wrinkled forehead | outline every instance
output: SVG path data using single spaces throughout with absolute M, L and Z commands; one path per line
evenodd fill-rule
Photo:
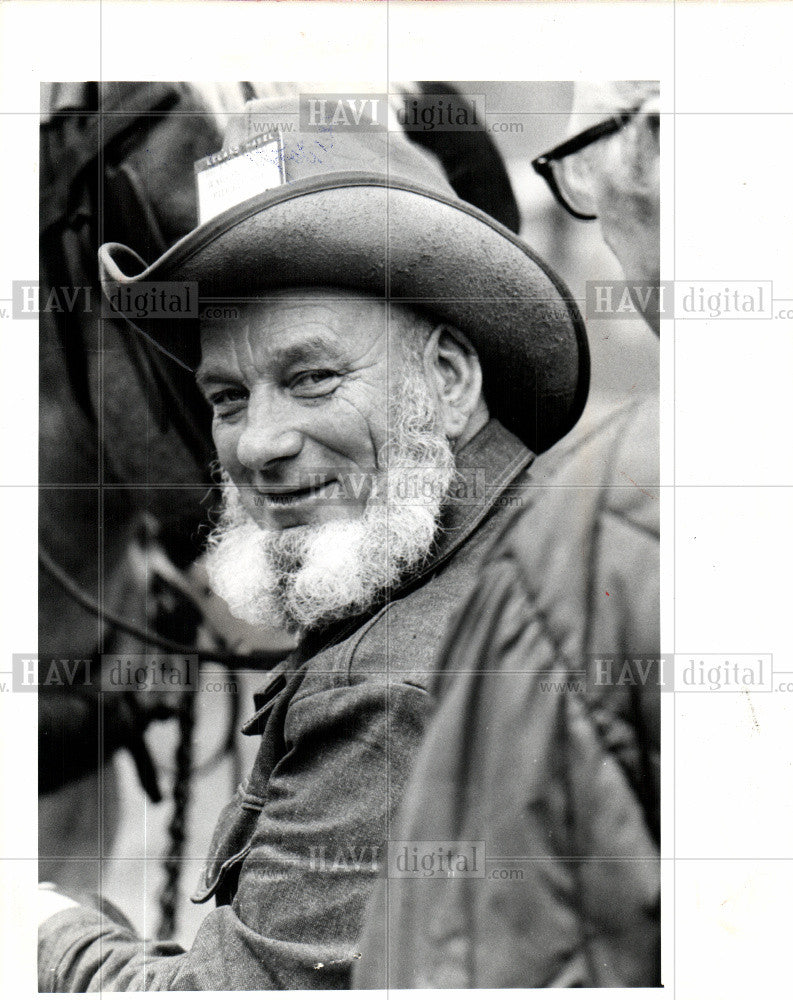
M 386 350 L 393 339 L 402 337 L 418 321 L 418 314 L 403 305 L 360 293 L 331 289 L 308 288 L 280 291 L 219 305 L 201 320 L 201 342 L 202 368 L 209 359 L 229 354 L 265 363 L 285 352 L 296 355 L 300 352 L 315 354 L 332 353 L 345 350 Z
M 657 101 L 660 92 L 658 81 L 598 81 L 590 82 L 576 83 L 574 89 L 573 104 L 569 129 L 571 134 L 578 132 L 616 113 L 633 110 L 648 103 Z

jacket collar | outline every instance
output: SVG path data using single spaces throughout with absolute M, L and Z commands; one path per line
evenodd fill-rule
M 494 503 L 503 492 L 531 463 L 536 456 L 495 418 L 491 418 L 487 423 L 456 456 L 457 480 L 453 486 L 451 499 L 443 513 L 440 531 L 429 561 L 416 572 L 422 577 L 443 562 L 466 541 L 488 515 Z
M 456 455 L 457 479 L 451 490 L 451 497 L 444 510 L 438 535 L 427 560 L 390 590 L 371 608 L 363 614 L 311 630 L 305 634 L 293 656 L 301 662 L 351 634 L 382 607 L 421 584 L 449 560 L 489 515 L 496 500 L 530 465 L 536 455 L 495 418 L 491 419 Z

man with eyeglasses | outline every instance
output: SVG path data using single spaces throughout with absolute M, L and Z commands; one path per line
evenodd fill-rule
M 641 291 L 634 295 L 634 303 L 654 332 L 659 335 L 659 293 L 660 271 L 659 221 L 660 211 L 659 184 L 659 85 L 655 82 L 610 82 L 576 86 L 570 127 L 573 135 L 533 161 L 534 169 L 544 178 L 557 201 L 575 218 L 586 221 L 597 219 L 605 242 L 616 256 L 629 283 Z
M 560 456 L 544 455 L 535 468 L 552 467 L 533 505 L 514 518 L 481 567 L 475 589 L 452 625 L 435 668 L 438 705 L 391 831 L 388 869 L 372 900 L 353 983 L 355 988 L 478 988 L 647 987 L 660 986 L 660 743 L 659 484 L 656 399 L 643 399 L 617 410 Z M 569 139 L 533 162 L 565 209 L 583 221 L 599 220 L 604 239 L 633 283 L 659 284 L 658 86 L 650 83 L 616 83 L 577 88 Z M 659 333 L 658 308 L 641 297 L 646 322 Z

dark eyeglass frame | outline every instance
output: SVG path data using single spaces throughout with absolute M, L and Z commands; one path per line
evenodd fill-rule
M 619 113 L 607 120 L 590 127 L 571 137 L 533 160 L 532 167 L 546 182 L 558 204 L 578 220 L 593 221 L 597 216 L 579 212 L 566 201 L 553 172 L 553 163 L 580 151 L 595 142 L 619 131 L 627 125 L 639 110 L 639 108 Z

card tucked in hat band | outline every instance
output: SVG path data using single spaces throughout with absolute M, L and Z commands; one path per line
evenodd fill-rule
M 256 195 L 285 183 L 283 139 L 280 130 L 274 129 L 268 133 L 255 137 L 236 147 L 220 151 L 196 162 L 195 167 L 199 214 L 199 225 L 203 224 L 228 209 Z

